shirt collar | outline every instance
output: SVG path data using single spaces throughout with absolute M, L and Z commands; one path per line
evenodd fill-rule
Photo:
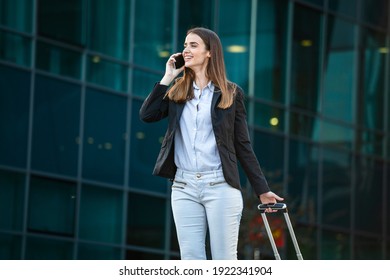
M 214 85 L 212 81 L 209 81 L 209 82 L 206 86 L 205 88 L 208 88 L 212 93 L 214 90 Z M 193 85 L 194 89 L 199 90 L 200 88 L 196 85 L 195 81 L 193 81 Z

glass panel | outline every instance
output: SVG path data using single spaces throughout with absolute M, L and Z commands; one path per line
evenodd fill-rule
M 131 245 L 144 246 L 154 248 L 164 248 L 166 219 L 166 201 L 164 199 L 131 193 L 129 195 L 128 207 L 127 234 L 126 240 L 127 244 Z
M 30 73 L 28 72 L 17 70 L 8 67 L 0 66 L 0 119 L 2 120 L 0 123 L 0 131 L 2 135 L 0 138 L 0 164 L 8 165 L 25 168 L 26 164 L 29 115 L 30 91 Z
M 21 237 L 7 234 L 0 233 L 0 260 L 17 260 L 21 259 L 21 244 L 22 242 Z
M 361 237 L 359 236 L 355 238 L 355 244 L 354 248 L 355 254 L 354 259 L 359 260 L 379 260 L 383 259 L 382 254 L 383 249 L 382 248 L 382 243 L 380 239 L 379 238 L 375 238 Z
M 123 92 L 127 92 L 128 78 L 128 68 L 127 66 L 116 63 L 102 59 L 100 56 L 94 55 L 96 56 L 88 56 L 87 65 L 87 81 L 96 84 L 119 91 Z
M 79 134 L 81 87 L 57 80 L 37 75 L 35 85 L 36 87 L 34 97 L 34 127 L 32 145 L 32 160 L 31 165 L 33 169 L 41 170 L 55 173 L 73 176 L 77 175 L 78 162 Z
M 59 75 L 79 79 L 81 78 L 81 53 L 71 50 L 69 50 L 42 42 L 37 42 L 37 57 L 36 64 L 37 68 L 46 71 Z
M 123 192 L 121 191 L 88 185 L 83 185 L 81 194 L 79 235 L 81 239 L 85 239 L 118 244 L 122 239 L 122 224 L 123 202 Z M 86 250 L 83 254 L 87 254 Z M 96 250 L 102 250 L 97 248 L 96 248 Z
M 328 0 L 328 5 L 330 10 L 336 12 L 350 16 L 354 18 L 356 18 L 357 14 L 358 0 Z M 344 34 L 347 35 L 349 34 Z
M 383 156 L 383 152 L 384 146 L 383 139 L 384 137 L 382 133 L 376 133 L 372 131 L 368 131 L 358 130 L 357 137 L 357 150 L 364 154 L 373 155 Z
M 219 13 L 218 34 L 221 40 L 224 50 L 225 66 L 227 71 L 227 75 L 230 80 L 236 83 L 243 88 L 246 93 L 248 89 L 249 50 L 249 42 L 251 6 L 251 1 L 242 1 L 226 0 L 220 2 L 218 7 Z M 231 24 L 232 18 L 240 18 L 235 24 Z
M 73 259 L 73 242 L 54 240 L 32 237 L 28 237 L 26 247 L 26 259 L 29 260 L 69 260 Z
M 129 250 L 127 251 L 126 252 L 126 260 L 163 260 L 164 258 L 165 257 L 161 254 L 157 254 L 139 251 Z
M 304 259 L 307 260 L 317 260 L 319 252 L 318 240 L 317 235 L 318 237 L 318 231 L 317 227 L 303 226 L 293 224 L 296 237 L 299 243 L 300 250 Z M 290 237 L 286 235 L 287 254 L 286 259 L 291 260 L 297 259 L 296 252 Z M 286 228 L 285 230 L 287 235 L 289 235 Z M 292 209 L 290 206 L 288 210 Z
M 87 89 L 86 96 L 84 133 L 83 154 L 84 152 L 83 165 L 83 177 L 88 179 L 109 182 L 119 184 L 123 184 L 123 180 L 125 149 L 125 141 L 128 134 L 126 130 L 126 111 L 127 101 L 126 97 L 112 94 L 96 90 Z
M 321 131 L 319 137 L 319 141 L 323 144 L 330 146 L 342 148 L 346 149 L 351 150 L 353 146 L 354 136 L 354 131 L 352 128 L 325 121 L 322 121 Z
M 22 230 L 23 216 L 24 207 L 25 183 L 25 176 L 21 174 L 13 172 L 9 172 L 0 170 L 0 229 L 13 230 Z
M 386 195 L 387 193 L 387 197 L 385 197 L 385 198 L 387 202 L 390 201 L 390 192 L 388 189 L 388 185 L 390 181 L 390 164 L 388 161 L 386 164 L 386 181 L 385 181 L 387 185 L 385 185 L 385 188 L 387 188 Z M 390 250 L 390 217 L 389 213 L 390 209 L 388 203 L 387 203 L 383 206 L 387 208 L 387 216 L 386 214 L 387 220 L 385 220 L 385 221 L 387 225 L 387 232 L 386 230 L 388 240 L 387 243 L 389 247 L 387 248 Z M 390 256 L 390 252 L 389 250 L 388 253 L 387 257 L 389 260 Z
M 323 6 L 324 4 L 324 0 L 302 0 L 308 3 L 320 6 Z
M 85 0 L 69 0 L 65 1 L 61 0 L 42 0 L 38 1 L 38 13 L 37 17 L 38 35 L 55 39 L 61 41 L 79 45 L 85 45 L 85 28 L 84 30 L 85 13 L 84 8 Z
M 321 15 L 315 11 L 301 6 L 297 4 L 294 14 L 292 52 L 291 89 L 291 105 L 294 107 L 317 112 L 320 104 L 319 93 L 319 70 L 320 66 L 319 61 L 320 56 L 321 34 Z
M 178 45 L 178 50 L 182 49 L 187 30 L 193 27 L 197 26 L 212 27 L 212 18 L 214 14 L 214 5 L 215 0 L 179 0 L 178 3 L 179 10 L 178 15 L 178 32 L 179 36 Z
M 374 234 L 378 234 L 382 232 L 382 223 L 383 219 L 382 214 L 387 209 L 382 209 L 386 207 L 383 203 L 383 199 L 381 199 L 383 192 L 383 164 L 370 158 L 358 157 L 356 159 L 356 186 L 355 195 L 356 199 L 355 206 L 356 204 L 355 213 L 355 226 L 358 231 L 365 231 Z M 368 205 L 372 206 L 375 211 L 375 215 L 370 214 L 367 210 Z
M 350 250 L 350 236 L 339 232 L 323 231 L 322 235 L 322 239 L 320 243 L 321 245 L 321 253 L 320 260 L 346 260 L 351 259 Z
M 147 72 L 137 70 L 133 70 L 133 80 L 132 84 L 133 84 L 132 94 L 135 95 L 143 97 L 147 97 L 148 95 L 152 90 L 156 82 L 159 82 L 162 78 L 164 73 L 158 74 Z
M 361 6 L 362 14 L 362 20 L 363 20 L 371 24 L 385 28 L 388 26 L 388 10 L 389 1 L 387 0 L 362 0 Z
M 324 68 L 325 68 L 324 87 L 324 95 L 322 109 L 325 116 L 351 123 L 354 122 L 355 111 L 354 104 L 356 104 L 354 90 L 356 61 L 355 60 L 356 55 L 355 40 L 355 29 L 354 25 L 329 16 L 327 35 L 329 42 L 326 46 Z
M 130 172 L 129 183 L 130 187 L 140 188 L 139 189 L 156 191 L 162 193 L 167 193 L 168 189 L 168 184 L 167 179 L 156 176 L 152 176 L 152 173 L 158 153 L 159 153 L 162 142 L 167 126 L 167 121 L 165 120 L 155 123 L 144 123 L 139 118 L 139 110 L 143 102 L 137 100 L 133 100 L 132 105 L 132 115 L 130 155 Z
M 257 22 L 256 50 L 255 77 L 255 89 L 254 96 L 282 103 L 284 103 L 285 98 L 284 93 L 284 83 L 286 72 L 286 51 L 287 21 L 288 1 L 280 1 L 267 0 L 263 1 L 258 1 Z
M 262 127 L 267 128 L 273 131 L 278 131 L 283 132 L 284 130 L 284 110 L 281 109 L 273 106 L 269 106 L 261 103 L 255 102 L 254 107 L 255 105 L 254 112 L 254 124 Z
M 385 82 L 385 69 L 386 61 L 389 49 L 386 46 L 386 38 L 384 33 L 380 33 L 369 29 L 362 29 L 362 41 L 360 47 L 360 62 L 361 66 L 360 71 L 359 85 L 360 93 L 360 106 L 358 114 L 359 120 L 359 124 L 371 129 L 378 129 L 383 130 L 384 120 L 384 96 L 385 90 L 384 86 Z
M 317 200 L 318 194 L 319 161 L 318 148 L 310 144 L 300 141 L 290 140 L 289 153 L 288 191 L 290 213 L 294 214 L 294 219 L 307 223 L 315 224 L 318 223 L 317 213 L 318 205 L 319 205 Z
M 32 177 L 30 183 L 28 218 L 28 228 L 29 232 L 35 232 L 66 236 L 74 236 L 74 227 L 76 196 L 76 184 L 64 181 L 60 181 L 37 177 Z
M 339 150 L 323 149 L 322 168 L 322 174 L 323 182 L 322 188 L 323 192 L 322 197 L 322 224 L 327 225 L 338 226 L 348 230 L 350 229 L 351 219 L 350 207 L 352 194 L 351 191 L 351 182 L 352 178 L 351 169 L 351 156 L 349 153 L 345 153 Z
M 5 25 L 11 28 L 16 29 L 23 32 L 32 32 L 32 23 L 33 1 L 29 0 L 0 0 L 0 25 Z
M 319 119 L 309 115 L 294 113 L 296 112 L 291 112 L 290 117 L 290 133 L 293 135 L 304 137 L 313 140 L 318 141 L 319 125 Z
M 173 33 L 172 28 L 174 18 L 173 13 L 174 12 L 172 0 L 163 1 L 159 0 L 154 0 L 150 1 L 136 1 L 135 8 L 135 23 L 143 22 L 146 15 L 148 19 L 148 24 L 135 24 L 134 37 L 134 63 L 157 70 L 164 71 L 166 61 L 173 51 L 172 38 Z M 178 43 L 179 47 L 177 50 L 178 52 L 182 51 L 184 39 L 180 37 Z M 150 28 L 150 26 L 158 26 L 158 28 Z M 152 5 L 153 9 L 150 8 Z
M 128 60 L 130 37 L 130 11 L 131 1 L 123 0 L 110 1 L 100 0 L 88 1 L 89 16 L 88 45 L 91 49 L 123 60 Z M 150 7 L 151 3 L 146 1 Z M 144 9 L 147 11 L 153 9 Z M 146 14 L 141 13 L 143 17 Z M 149 24 L 144 26 L 150 26 Z
M 284 158 L 284 138 L 274 135 L 257 131 L 255 131 L 253 143 L 254 151 L 257 157 L 263 172 L 267 180 L 269 185 L 273 192 L 282 195 L 283 187 L 283 180 Z
M 30 67 L 31 63 L 31 40 L 22 36 L 3 31 L 0 30 L 0 60 L 4 60 L 10 62 L 18 64 L 23 66 Z
M 121 249 L 107 246 L 103 246 L 93 245 L 81 243 L 78 247 L 78 260 L 120 260 L 121 258 Z

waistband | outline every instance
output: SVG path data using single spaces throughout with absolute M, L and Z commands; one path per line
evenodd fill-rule
M 200 172 L 193 172 L 180 169 L 177 169 L 176 174 L 176 176 L 178 176 L 182 178 L 199 179 L 214 178 L 224 177 L 223 176 L 223 171 L 221 170 L 208 171 Z

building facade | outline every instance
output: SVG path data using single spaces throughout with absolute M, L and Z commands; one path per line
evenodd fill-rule
M 229 79 L 240 85 L 245 90 L 249 129 L 254 149 L 272 189 L 286 198 L 303 255 L 307 259 L 388 259 L 390 255 L 390 217 L 388 201 L 390 197 L 390 116 L 389 1 L 382 0 L 109 0 L 0 0 L 0 259 L 178 259 L 179 253 L 170 206 L 170 181 L 150 175 L 166 128 L 166 122 L 143 124 L 138 115 L 141 104 L 155 83 L 161 79 L 168 55 L 182 50 L 186 30 L 196 25 L 216 30 L 222 41 Z M 241 178 L 245 203 L 239 245 L 239 259 L 272 258 L 272 253 L 256 209 L 257 201 L 243 173 Z M 294 259 L 294 251 L 279 216 L 270 218 L 278 245 L 284 257 Z

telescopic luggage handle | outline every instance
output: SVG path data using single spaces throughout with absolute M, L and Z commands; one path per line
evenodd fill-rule
M 266 209 L 270 209 L 279 212 L 283 212 L 286 223 L 295 248 L 296 253 L 297 257 L 299 260 L 303 260 L 303 257 L 300 251 L 298 243 L 288 214 L 287 205 L 284 203 L 272 203 L 268 204 L 260 204 L 258 205 L 258 209 L 259 209 L 270 241 L 275 257 L 276 260 L 281 260 L 280 256 L 273 237 L 272 232 L 267 219 L 266 214 Z

